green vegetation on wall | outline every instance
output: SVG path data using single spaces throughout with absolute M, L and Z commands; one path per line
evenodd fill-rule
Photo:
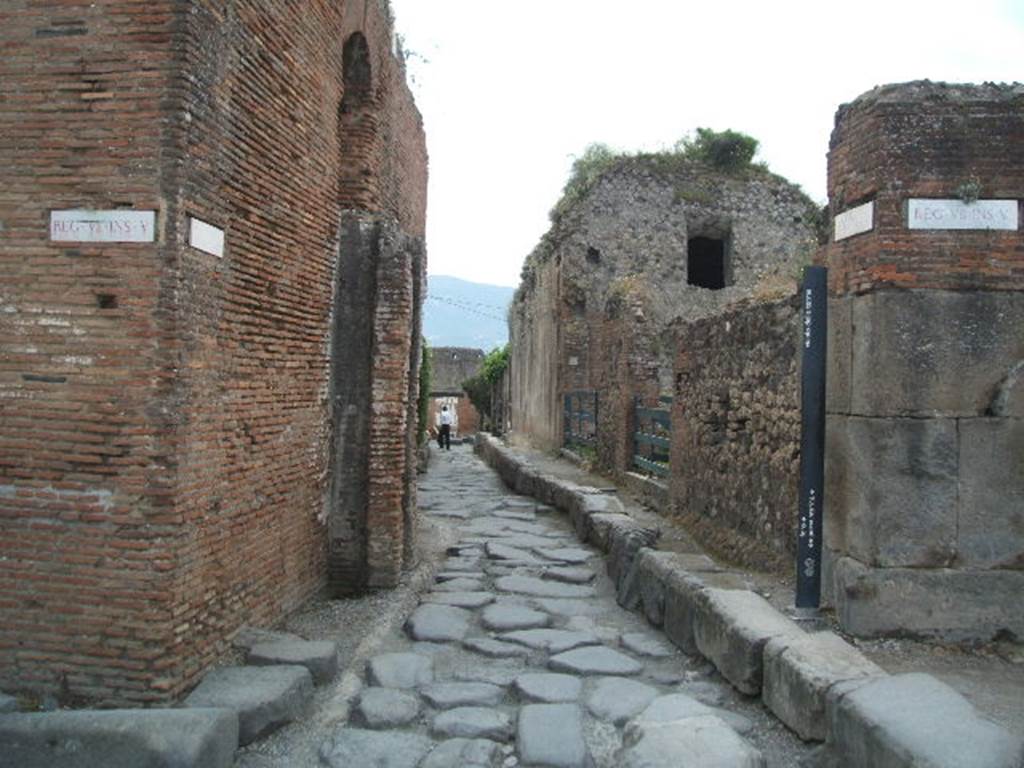
M 493 387 L 500 382 L 507 368 L 510 355 L 510 346 L 507 344 L 490 351 L 483 359 L 479 373 L 462 383 L 463 389 L 485 422 L 489 420 L 491 412 L 491 395 Z

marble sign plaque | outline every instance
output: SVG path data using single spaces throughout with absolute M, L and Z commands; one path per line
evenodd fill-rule
M 847 210 L 835 216 L 834 221 L 834 241 L 837 242 L 853 236 L 873 229 L 874 211 L 874 200 Z
M 75 210 L 51 210 L 50 227 L 50 240 L 57 242 L 155 242 L 155 211 L 123 210 L 104 210 L 100 211 L 75 209 Z
M 218 257 L 223 257 L 224 247 L 224 231 L 197 218 L 190 217 L 189 244 L 194 248 Z
M 954 199 L 909 199 L 907 209 L 907 225 L 909 229 L 982 230 L 1005 230 L 1016 231 L 1018 227 L 1018 204 L 1016 200 L 979 200 L 969 203 Z

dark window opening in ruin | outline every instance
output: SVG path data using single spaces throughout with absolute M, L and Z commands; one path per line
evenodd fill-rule
M 96 295 L 97 306 L 102 309 L 112 309 L 118 307 L 118 301 L 116 295 L 102 293 Z
M 587 262 L 594 264 L 600 263 L 601 259 L 601 255 L 600 250 L 592 246 L 587 248 L 586 258 Z
M 724 288 L 729 284 L 729 280 L 725 240 L 700 236 L 689 239 L 687 243 L 687 282 L 691 285 L 716 290 Z

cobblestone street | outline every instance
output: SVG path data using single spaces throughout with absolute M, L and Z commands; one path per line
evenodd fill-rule
M 641 618 L 618 607 L 600 553 L 580 544 L 567 520 L 558 511 L 509 492 L 467 445 L 435 456 L 419 487 L 420 510 L 451 531 L 450 545 L 430 587 L 399 629 L 389 634 L 368 657 L 360 691 L 352 695 L 347 721 L 332 723 L 316 712 L 239 754 L 238 768 L 320 765 L 400 768 L 464 766 L 794 766 L 809 749 L 763 709 L 759 700 L 741 697 L 705 661 L 684 656 Z M 331 707 L 321 696 L 314 706 Z

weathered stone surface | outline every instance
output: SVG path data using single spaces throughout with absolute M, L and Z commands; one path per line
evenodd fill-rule
M 465 738 L 484 738 L 499 741 L 507 741 L 512 737 L 514 730 L 513 720 L 506 713 L 494 709 L 475 707 L 458 707 L 441 713 L 434 718 L 431 730 L 434 736 L 450 738 L 460 737 Z
M 587 675 L 634 675 L 642 671 L 643 665 L 628 656 L 609 648 L 601 646 L 590 646 L 576 649 L 550 657 L 548 665 L 552 670 Z
M 386 732 L 365 730 L 345 727 L 339 730 L 322 745 L 320 752 L 321 762 L 329 768 L 352 768 L 356 766 L 372 766 L 376 768 L 416 768 L 434 744 L 430 739 L 416 734 L 397 731 Z
M 953 689 L 928 675 L 909 674 L 836 684 L 829 694 L 827 706 L 830 740 L 848 768 L 910 768 L 918 766 L 933 768 L 1017 768 L 1024 763 L 1024 741 L 987 720 L 982 719 L 968 701 Z
M 449 571 L 443 571 L 438 573 L 435 578 L 436 582 L 441 583 L 453 580 L 459 578 L 468 578 L 478 580 L 485 578 L 485 573 L 482 571 L 462 571 L 453 570 Z
M 582 680 L 572 675 L 553 673 L 524 673 L 515 678 L 514 685 L 516 692 L 525 700 L 544 703 L 551 703 L 572 702 L 578 700 L 582 689 Z
M 558 653 L 582 646 L 599 644 L 599 640 L 592 632 L 584 631 L 573 631 L 557 629 L 530 629 L 510 632 L 499 635 L 499 640 L 517 643 L 536 650 L 543 650 L 553 653 Z
M 838 636 L 830 632 L 820 632 L 799 637 L 786 636 L 770 640 L 764 650 L 763 702 L 772 712 L 803 739 L 823 741 L 828 733 L 825 713 L 826 693 L 836 683 L 852 679 L 882 676 L 885 672 Z
M 224 667 L 211 670 L 199 685 L 185 700 L 183 706 L 190 708 L 216 708 L 229 709 L 237 713 L 239 726 L 239 745 L 245 745 L 296 719 L 301 713 L 303 706 L 312 694 L 313 682 L 308 669 L 300 666 L 279 665 L 266 667 Z
M 630 724 L 626 729 L 622 749 L 617 753 L 616 765 L 622 768 L 710 768 L 766 768 L 762 754 L 746 742 L 719 718 L 714 716 L 703 716 L 665 723 Z
M 481 614 L 481 623 L 485 628 L 495 631 L 510 631 L 514 630 L 540 628 L 548 626 L 551 622 L 551 616 L 544 612 L 531 609 L 526 607 L 501 604 L 488 606 Z
M 829 509 L 837 511 L 836 530 L 842 532 L 843 552 L 867 564 L 884 567 L 944 567 L 953 564 L 957 545 L 958 421 L 954 419 L 929 419 L 834 417 L 829 421 L 830 437 L 843 445 L 843 452 L 832 451 L 829 456 L 830 492 Z M 835 546 L 835 534 L 830 533 L 830 546 Z
M 715 664 L 721 674 L 743 693 L 756 694 L 761 690 L 764 646 L 772 638 L 786 635 L 799 636 L 803 632 L 796 624 L 776 611 L 765 599 L 752 592 L 709 589 L 703 593 L 707 601 L 698 607 L 699 615 L 694 628 L 696 644 L 700 653 Z
M 714 708 L 708 706 L 688 695 L 680 693 L 675 693 L 657 697 L 645 707 L 636 719 L 635 723 L 652 724 L 658 724 L 669 723 L 690 718 L 716 715 Z
M 570 584 L 587 584 L 593 581 L 596 576 L 594 571 L 588 568 L 578 567 L 552 567 L 544 570 L 541 574 L 541 578 L 547 580 L 557 581 Z
M 414 653 L 386 653 L 368 660 L 367 669 L 369 682 L 373 685 L 390 688 L 409 689 L 430 683 L 434 681 L 433 662 L 429 657 Z
M 374 729 L 392 728 L 404 725 L 416 719 L 421 711 L 419 699 L 414 695 L 400 690 L 375 687 L 370 687 L 363 690 L 354 711 L 357 721 L 369 728 Z
M 686 572 L 678 572 L 666 581 L 665 600 L 664 633 L 677 648 L 690 655 L 698 654 L 694 632 L 694 628 L 698 613 L 698 608 L 706 603 L 704 592 L 707 588 L 728 589 L 745 589 L 746 585 L 740 577 L 727 573 L 708 573 L 694 574 Z
M 469 611 L 451 606 L 427 603 L 419 606 L 407 620 L 405 629 L 414 640 L 440 642 L 462 640 L 468 633 L 472 616 Z
M 464 648 L 492 658 L 504 658 L 529 655 L 529 650 L 523 646 L 516 644 L 496 640 L 489 638 L 475 637 L 464 640 L 462 644 Z
M 287 664 L 302 666 L 309 670 L 315 684 L 322 684 L 331 680 L 338 673 L 337 644 L 330 641 L 300 641 L 277 641 L 257 644 L 251 647 L 246 658 L 246 664 L 257 666 Z
M 477 739 L 455 738 L 443 742 L 433 749 L 418 768 L 499 768 L 503 765 L 504 754 L 500 743 L 486 739 Z
M 454 676 L 456 680 L 468 682 L 482 682 L 504 688 L 510 686 L 518 675 L 522 674 L 522 668 L 518 666 L 498 666 L 492 662 L 483 667 L 460 668 L 455 671 Z M 513 660 L 510 664 L 516 664 Z
M 836 612 L 844 629 L 859 636 L 878 636 L 903 631 L 950 640 L 991 639 L 1001 632 L 1010 632 L 1024 638 L 1024 611 L 1019 610 L 1020 595 L 1024 593 L 1024 571 L 997 570 L 962 571 L 943 569 L 871 569 L 851 558 L 846 557 L 837 559 L 833 566 Z
M 526 550 L 500 543 L 497 541 L 490 541 L 485 547 L 488 559 L 503 561 L 512 561 L 524 564 L 539 564 L 545 561 Z
M 577 525 L 577 532 L 581 540 L 588 542 L 606 553 L 610 547 L 610 538 L 613 528 L 630 526 L 635 523 L 629 516 L 619 513 L 595 513 L 586 518 L 585 528 L 581 531 Z
M 613 677 L 599 679 L 587 699 L 587 708 L 595 717 L 618 725 L 642 711 L 658 696 L 658 690 L 651 686 L 629 679 Z
M 607 609 L 595 601 L 579 599 L 570 599 L 548 598 L 536 600 L 537 605 L 546 612 L 559 616 L 568 616 L 573 617 L 597 615 Z
M 420 693 L 427 702 L 438 709 L 449 709 L 462 706 L 495 706 L 503 700 L 505 694 L 503 688 L 495 685 L 481 682 L 458 682 L 454 683 L 437 683 L 420 688 Z
M 469 609 L 475 609 L 494 602 L 496 596 L 492 593 L 483 591 L 475 592 L 434 592 L 426 594 L 422 599 L 426 603 L 433 603 Z
M 237 712 L 228 709 L 190 708 L 186 709 L 143 710 L 66 711 L 4 715 L 0 720 L 0 765 L 16 768 L 136 768 L 143 766 L 163 766 L 189 768 L 229 768 L 233 763 L 235 751 L 240 741 Z
M 1009 366 L 1021 359 L 1024 330 L 1024 302 L 1019 293 L 1007 291 L 875 291 L 852 299 L 853 309 L 852 377 L 855 384 L 851 399 L 851 413 L 881 416 L 931 416 L 974 417 L 984 413 L 991 405 L 992 394 L 1006 377 Z M 856 386 L 856 382 L 870 382 L 871 386 Z M 877 377 L 877 371 L 886 371 L 885 377 Z
M 294 634 L 269 630 L 244 625 L 238 632 L 232 640 L 232 645 L 236 648 L 248 650 L 255 646 L 260 644 L 282 642 L 304 642 L 303 638 Z
M 582 714 L 578 704 L 531 704 L 521 707 L 517 735 L 517 748 L 522 762 L 527 765 L 557 768 L 588 768 L 592 764 L 583 736 Z
M 15 697 L 0 693 L 0 714 L 4 714 L 13 713 L 18 711 L 18 703 Z
M 535 577 L 512 575 L 498 578 L 495 583 L 496 588 L 501 591 L 547 598 L 584 598 L 594 596 L 593 588 L 548 581 Z
M 620 605 L 630 610 L 640 609 L 651 624 L 660 628 L 664 622 L 666 590 L 671 579 L 685 574 L 720 572 L 721 568 L 705 555 L 661 551 L 645 547 L 638 552 L 628 573 L 618 589 L 617 598 Z
M 623 648 L 637 655 L 646 656 L 654 658 L 666 658 L 674 655 L 674 649 L 666 643 L 658 636 L 648 633 L 642 632 L 638 633 L 626 633 L 621 635 L 620 642 Z
M 959 422 L 960 453 L 959 468 L 959 513 L 957 523 L 957 565 L 975 568 L 1007 568 L 1021 570 L 1024 566 L 1024 470 L 1006 472 L 1006 457 L 1024 457 L 1024 418 L 1003 418 L 999 419 L 966 419 Z M 1024 391 L 1024 383 L 1019 388 Z

